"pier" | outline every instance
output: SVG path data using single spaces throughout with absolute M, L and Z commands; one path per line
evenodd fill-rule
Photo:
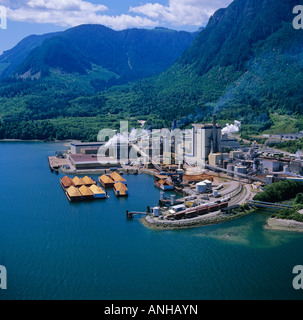
M 57 173 L 59 172 L 59 168 L 60 169 L 65 165 L 67 165 L 67 162 L 65 158 L 58 158 L 55 156 L 49 156 L 48 159 L 49 167 L 52 173 L 53 172 L 55 171 Z
M 128 219 L 133 219 L 134 216 L 145 216 L 151 213 L 149 212 L 141 212 L 133 211 L 129 212 L 127 209 L 126 215 Z

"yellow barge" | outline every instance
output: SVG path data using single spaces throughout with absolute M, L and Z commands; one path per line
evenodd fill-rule
M 109 198 L 105 190 L 98 186 L 96 182 L 92 179 L 88 177 L 84 177 L 83 179 L 76 177 L 72 179 L 66 176 L 60 179 L 60 183 L 67 197 L 70 202 L 76 202 L 92 200 L 105 199 Z
M 119 182 L 115 184 L 113 189 L 116 196 L 119 197 L 127 197 L 128 195 L 128 190 L 127 186 L 123 183 L 121 182 Z

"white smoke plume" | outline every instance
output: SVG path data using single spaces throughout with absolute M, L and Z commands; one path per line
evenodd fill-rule
M 222 129 L 222 133 L 225 133 L 229 135 L 233 133 L 236 133 L 240 131 L 241 126 L 241 122 L 236 120 L 235 119 L 234 124 L 229 124 L 227 123 L 225 128 Z
M 128 134 L 126 133 L 121 134 L 119 133 L 117 134 L 106 143 L 105 147 L 115 146 L 116 145 L 120 143 L 122 144 L 127 143 L 130 141 L 133 141 L 139 138 L 140 137 L 145 136 L 150 134 L 150 131 L 141 129 L 132 129 L 128 136 Z

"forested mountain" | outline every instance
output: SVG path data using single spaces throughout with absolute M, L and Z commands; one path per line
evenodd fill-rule
M 65 32 L 57 33 L 53 36 L 49 36 L 41 42 L 41 37 L 38 37 L 40 43 L 30 52 L 25 52 L 19 43 L 14 52 L 22 52 L 24 59 L 14 71 L 10 67 L 11 75 L 24 78 L 36 77 L 37 78 L 43 78 L 51 75 L 52 69 L 58 73 L 79 74 L 87 74 L 97 68 L 100 73 L 100 80 L 104 80 L 102 77 L 102 69 L 107 71 L 107 75 L 111 73 L 112 78 L 119 79 L 119 83 L 124 83 L 130 80 L 137 80 L 158 74 L 164 71 L 178 59 L 184 50 L 190 46 L 196 34 L 187 32 L 179 32 L 162 28 L 158 28 L 151 30 L 129 29 L 121 31 L 116 31 L 100 25 L 81 25 L 81 26 L 69 29 Z M 26 39 L 28 44 L 30 39 Z
M 239 70 L 245 70 L 247 67 L 246 62 L 252 58 L 254 46 L 261 41 L 265 40 L 280 29 L 284 22 L 291 22 L 294 17 L 292 11 L 297 2 L 296 0 L 287 0 L 283 1 L 269 0 L 236 0 L 230 4 L 228 8 L 219 10 L 211 17 L 206 29 L 198 35 L 192 46 L 181 56 L 180 63 L 184 65 L 194 65 L 198 74 L 202 75 L 217 66 L 225 67 L 232 66 Z M 278 46 L 283 45 L 281 42 Z
M 101 54 L 99 48 L 85 47 L 81 41 L 74 41 L 73 36 L 68 36 L 70 42 L 63 41 L 61 36 L 45 40 L 42 45 L 34 49 L 18 70 L 18 75 L 41 72 L 41 79 L 32 81 L 10 80 L 3 82 L 0 91 L 0 113 L 2 117 L 2 126 L 0 130 L 0 137 L 21 137 L 26 138 L 41 137 L 40 132 L 44 138 L 66 138 L 95 139 L 99 129 L 105 126 L 118 126 L 119 119 L 129 119 L 134 127 L 137 120 L 146 120 L 146 127 L 170 127 L 172 119 L 177 119 L 181 128 L 198 121 L 208 121 L 212 113 L 216 112 L 221 122 L 238 120 L 242 121 L 244 133 L 255 134 L 269 129 L 276 130 L 281 119 L 292 123 L 287 130 L 303 130 L 303 30 L 295 30 L 292 25 L 293 15 L 293 7 L 297 4 L 295 0 L 234 0 L 228 8 L 219 10 L 211 17 L 207 26 L 197 36 L 193 43 L 170 68 L 158 75 L 138 81 L 106 89 L 98 79 L 102 73 L 107 77 L 105 82 L 110 82 L 113 77 L 127 79 L 132 72 L 130 65 L 135 69 L 135 56 L 129 49 L 122 52 L 128 52 L 130 58 L 119 73 L 115 68 L 115 63 L 120 60 L 119 56 L 109 58 L 101 67 L 98 58 Z M 43 54 L 56 46 L 62 51 L 62 55 L 56 56 L 57 50 L 51 56 Z M 153 54 L 155 58 L 154 65 L 162 61 Z M 138 70 L 145 63 L 138 61 Z M 74 62 L 70 65 L 65 61 L 70 59 Z M 280 124 L 281 130 L 286 130 L 286 126 Z M 160 29 L 163 34 L 171 31 Z M 83 38 L 87 34 L 83 28 Z M 104 46 L 112 44 L 105 41 Z
M 0 79 L 7 77 L 12 75 L 33 49 L 40 45 L 45 40 L 50 37 L 54 36 L 58 33 L 50 33 L 42 35 L 32 35 L 25 38 L 21 41 L 13 48 L 4 52 L 0 57 Z

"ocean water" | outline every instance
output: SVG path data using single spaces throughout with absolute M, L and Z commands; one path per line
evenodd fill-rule
M 143 226 L 137 218 L 132 221 L 126 220 L 126 209 L 145 211 L 147 206 L 157 204 L 159 197 L 159 190 L 153 186 L 153 178 L 146 175 L 127 176 L 130 195 L 128 199 L 117 199 L 112 191 L 109 191 L 110 199 L 84 203 L 69 203 L 59 183 L 61 175 L 51 174 L 46 157 L 63 148 L 61 144 L 35 143 L 0 143 L 0 265 L 6 266 L 8 275 L 8 290 L 0 290 L 0 299 L 91 299 L 114 300 L 167 300 L 244 299 L 303 299 L 303 291 L 294 290 L 292 284 L 294 276 L 292 272 L 295 265 L 303 265 L 303 235 L 289 232 L 271 231 L 263 230 L 264 223 L 271 213 L 261 211 L 238 220 L 215 226 L 173 231 L 154 231 Z

